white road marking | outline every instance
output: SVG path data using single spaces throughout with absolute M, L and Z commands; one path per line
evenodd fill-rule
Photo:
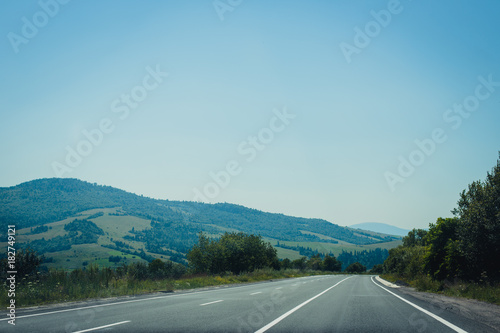
M 255 292 L 253 293 L 249 294 L 251 295 L 255 295 L 263 293 L 261 292 Z
M 213 304 L 216 303 L 223 302 L 223 300 L 219 300 L 215 301 L 202 304 L 199 305 L 202 306 Z
M 396 297 L 407 303 L 417 309 L 433 318 L 447 326 L 457 332 L 462 333 L 466 333 L 468 332 L 460 328 L 440 317 L 422 308 L 415 304 L 414 304 L 400 296 L 385 288 L 378 284 L 374 281 L 373 277 L 371 277 L 372 282 L 379 287 L 383 289 L 391 294 Z
M 52 311 L 33 314 L 16 316 L 16 319 L 47 315 L 52 314 L 81 310 L 93 308 L 105 307 L 109 306 L 120 305 L 130 303 L 141 302 L 174 297 L 178 297 L 191 295 L 205 293 L 215 292 L 223 290 L 229 290 L 227 289 L 217 289 L 213 290 L 210 290 L 194 292 L 181 294 L 162 296 L 133 300 L 125 301 L 120 301 L 113 303 L 109 303 L 89 306 L 79 307 L 61 310 Z M 252 287 L 252 285 L 245 286 L 239 286 L 233 287 L 230 289 L 236 289 L 243 288 Z M 11 320 L 8 318 L 2 318 L 0 321 Z M 60 304 L 63 306 L 66 304 L 62 303 Z
M 401 287 L 397 285 L 385 280 L 381 278 L 379 277 L 381 276 L 376 276 L 375 279 L 379 282 L 385 285 L 386 286 L 393 288 L 399 288 Z
M 277 287 L 274 289 L 282 289 L 282 287 Z
M 120 322 L 112 324 L 102 326 L 88 329 L 83 330 L 75 332 L 73 333 L 80 333 L 93 331 L 97 330 L 114 326 L 119 325 L 126 323 L 128 323 L 131 321 L 122 321 L 124 322 Z
M 163 299 L 173 297 L 178 297 L 196 294 L 215 292 L 228 289 L 217 289 L 213 290 L 210 290 L 194 292 L 181 294 L 177 294 L 164 296 L 160 296 L 133 300 L 123 301 L 118 301 L 113 303 L 109 303 L 89 306 L 78 307 L 67 309 L 44 312 L 32 314 L 22 315 L 16 316 L 16 319 L 32 317 L 48 315 L 52 314 L 61 313 L 80 310 L 110 306 L 119 305 L 130 303 L 150 301 L 159 299 Z M 233 287 L 230 289 L 235 289 L 252 287 L 252 285 L 246 285 L 244 286 L 239 286 Z M 8 317 L 0 319 L 0 322 L 10 320 Z M 59 304 L 62 306 L 65 306 L 64 302 Z M 303 279 L 304 277 L 300 278 L 295 279 Z M 276 289 L 281 288 L 280 286 Z M 299 285 L 296 284 L 292 286 Z
M 313 297 L 300 304 L 279 317 L 260 329 L 255 332 L 256 333 L 262 333 L 266 331 L 299 309 L 310 302 L 327 292 L 335 287 L 344 281 L 352 277 L 353 276 L 350 276 L 345 278 L 339 282 Z

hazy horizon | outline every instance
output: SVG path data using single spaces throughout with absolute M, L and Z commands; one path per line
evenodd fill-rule
M 275 2 L 235 1 L 222 7 L 215 2 L 126 2 L 114 3 L 44 0 L 5 3 L 0 16 L 3 61 L 0 65 L 3 113 L 0 128 L 1 148 L 0 187 L 9 187 L 38 178 L 69 177 L 111 186 L 136 194 L 160 199 L 233 203 L 264 211 L 325 220 L 344 226 L 373 221 L 406 229 L 425 228 L 439 217 L 450 217 L 461 192 L 474 180 L 483 180 L 499 158 L 500 87 L 498 2 L 432 1 L 314 2 Z

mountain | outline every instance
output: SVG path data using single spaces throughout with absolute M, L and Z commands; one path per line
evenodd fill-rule
M 401 236 L 406 236 L 410 230 L 403 229 L 395 226 L 383 223 L 378 223 L 373 222 L 369 223 L 364 223 L 356 224 L 349 226 L 350 228 L 367 230 L 385 234 Z
M 11 187 L 0 188 L 0 222 L 6 231 L 6 225 L 16 225 L 18 245 L 30 247 L 47 256 L 53 256 L 60 265 L 64 260 L 70 263 L 68 267 L 84 264 L 90 260 L 107 260 L 107 255 L 120 262 L 120 256 L 128 260 L 140 258 L 148 260 L 164 256 L 174 261 L 183 262 L 186 254 L 197 240 L 200 230 L 215 237 L 227 231 L 259 234 L 269 241 L 286 246 L 287 242 L 327 251 L 338 245 L 351 246 L 354 250 L 358 246 L 382 247 L 389 248 L 395 246 L 401 238 L 385 234 L 340 226 L 321 219 L 301 218 L 265 212 L 229 203 L 208 204 L 195 202 L 160 200 L 141 196 L 108 186 L 104 186 L 75 179 L 60 178 L 34 180 Z M 294 251 L 282 248 L 280 253 L 292 255 Z

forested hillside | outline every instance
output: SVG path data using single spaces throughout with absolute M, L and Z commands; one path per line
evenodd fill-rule
M 211 237 L 218 237 L 226 232 L 238 232 L 259 235 L 271 241 L 287 241 L 314 247 L 316 252 L 328 253 L 321 244 L 332 246 L 347 246 L 356 251 L 364 250 L 363 245 L 391 244 L 401 238 L 364 230 L 342 227 L 324 220 L 300 218 L 264 212 L 228 203 L 210 204 L 152 199 L 107 186 L 103 186 L 74 179 L 51 178 L 35 180 L 12 187 L 0 189 L 0 222 L 4 225 L 15 225 L 18 233 L 17 244 L 18 248 L 30 248 L 46 256 L 49 267 L 71 269 L 82 267 L 94 262 L 100 265 L 116 267 L 123 263 L 132 263 L 143 260 L 168 259 L 186 265 L 186 255 L 196 242 L 201 231 Z M 279 248 L 281 258 L 297 259 L 301 251 Z M 365 259 L 364 264 L 370 266 L 371 261 Z M 380 258 L 378 264 L 386 258 Z
M 370 244 L 395 240 L 396 237 L 342 227 L 324 220 L 300 218 L 268 213 L 232 204 L 209 204 L 163 200 L 157 200 L 129 193 L 112 187 L 93 184 L 75 179 L 52 178 L 35 180 L 12 187 L 0 189 L 0 221 L 1 225 L 14 224 L 19 228 L 34 227 L 64 219 L 86 210 L 101 208 L 121 207 L 124 214 L 152 220 L 151 227 L 156 238 L 166 238 L 164 230 L 185 229 L 193 242 L 196 240 L 195 233 L 201 230 L 213 233 L 213 226 L 250 233 L 257 233 L 265 237 L 293 241 L 331 241 L 339 240 L 355 244 Z M 135 233 L 136 238 L 150 239 L 151 233 Z M 312 233 L 324 235 L 334 240 L 327 240 Z M 149 247 L 156 247 L 153 243 Z

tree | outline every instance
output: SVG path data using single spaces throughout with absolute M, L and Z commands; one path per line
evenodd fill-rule
M 279 269 L 280 267 L 276 249 L 273 248 L 271 244 L 263 241 L 261 236 L 249 235 L 242 233 L 226 233 L 218 239 L 210 239 L 202 233 L 199 234 L 199 240 L 188 253 L 187 257 L 192 270 L 196 273 L 206 273 L 217 274 L 229 271 L 235 274 L 238 274 L 244 271 L 250 272 L 260 268 L 269 267 Z
M 168 272 L 168 268 L 165 262 L 164 262 L 160 259 L 155 259 L 148 264 L 148 269 L 150 277 L 154 279 L 157 279 L 165 277 L 166 273 Z
M 319 254 L 316 254 L 309 259 L 306 264 L 309 269 L 314 270 L 320 270 L 323 268 L 323 264 Z
M 397 247 L 389 250 L 389 255 L 383 264 L 385 272 L 389 272 L 394 273 L 403 278 L 407 278 L 411 279 L 420 274 L 422 274 L 424 265 L 424 255 L 426 251 L 425 247 L 421 246 L 405 247 L 401 245 Z
M 407 236 L 403 237 L 403 246 L 407 247 L 418 246 L 424 246 L 425 244 L 425 236 L 427 235 L 427 231 L 423 229 L 414 229 L 409 232 Z
M 292 261 L 292 267 L 296 269 L 303 270 L 306 268 L 307 257 L 304 256 L 299 259 L 296 259 Z
M 488 173 L 485 181 L 476 181 L 469 185 L 460 195 L 457 208 L 453 210 L 455 218 L 438 218 L 436 224 L 431 223 L 428 232 L 414 228 L 403 240 L 403 246 L 389 250 L 389 256 L 384 263 L 384 271 L 395 273 L 401 277 L 413 279 L 419 275 L 427 273 L 435 280 L 441 281 L 449 279 L 459 278 L 477 282 L 500 282 L 500 266 L 497 262 L 497 258 L 500 258 L 500 158 L 495 167 Z
M 341 267 L 342 263 L 335 258 L 334 256 L 326 255 L 323 261 L 323 269 L 326 271 L 337 272 L 341 271 Z
M 426 237 L 427 246 L 427 250 L 424 256 L 424 266 L 426 271 L 429 272 L 432 277 L 438 280 L 451 279 L 455 277 L 460 269 L 459 264 L 462 260 L 460 254 L 457 250 L 458 240 L 458 230 L 460 221 L 456 218 L 438 218 L 436 224 L 430 224 L 430 227 Z
M 366 267 L 361 264 L 362 263 L 356 262 L 347 267 L 345 271 L 345 272 L 355 274 L 363 273 L 366 272 Z
M 148 270 L 148 266 L 145 263 L 141 262 L 135 262 L 137 263 L 132 263 L 128 266 L 127 271 L 128 274 L 131 279 L 138 280 L 144 280 L 148 278 L 149 274 Z
M 292 268 L 292 263 L 290 259 L 286 258 L 281 261 L 281 268 L 284 269 L 288 269 Z
M 485 182 L 477 181 L 470 184 L 467 190 L 461 193 L 457 208 L 453 212 L 460 218 L 460 226 L 458 232 L 459 236 L 458 251 L 463 254 L 467 268 L 466 277 L 477 281 L 486 278 L 492 281 L 500 281 L 500 266 L 497 262 L 491 258 L 500 258 L 500 158 L 496 165 L 488 175 Z
M 34 279 L 40 271 L 40 266 L 44 261 L 44 256 L 39 256 L 38 253 L 30 248 L 25 249 L 17 250 L 15 257 L 15 269 L 17 272 L 17 276 L 24 278 L 28 281 Z M 7 268 L 8 266 L 8 259 L 7 257 L 0 260 L 0 266 Z M 3 279 L 7 278 L 7 270 L 2 270 L 2 273 L 0 275 Z
M 208 273 L 210 269 L 211 261 L 209 257 L 209 250 L 210 242 L 207 236 L 201 232 L 199 234 L 198 243 L 193 246 L 191 250 L 187 254 L 187 258 L 190 266 L 194 273 Z
M 370 273 L 377 274 L 382 274 L 383 272 L 383 264 L 376 264 L 378 265 L 374 265 L 373 267 L 370 271 Z

